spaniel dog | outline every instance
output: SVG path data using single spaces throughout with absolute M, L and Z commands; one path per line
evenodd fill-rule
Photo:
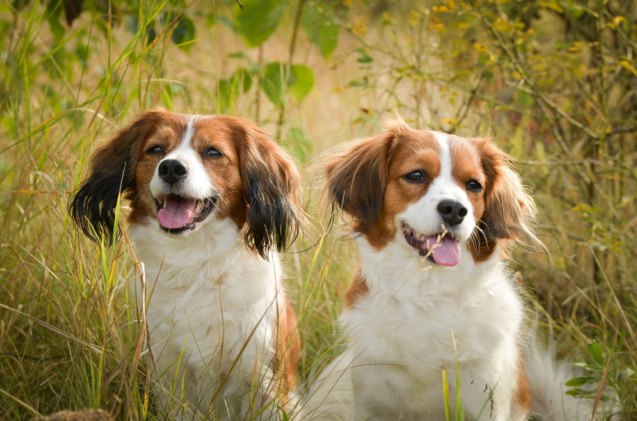
M 589 408 L 579 400 L 564 395 L 564 383 L 571 373 L 551 358 L 550 353 L 537 350 L 534 340 L 528 341 L 523 326 L 524 306 L 515 277 L 506 267 L 507 244 L 525 234 L 534 238 L 528 226 L 536 207 L 502 152 L 486 138 L 464 138 L 438 132 L 412 129 L 403 122 L 396 122 L 380 135 L 351 143 L 345 150 L 331 155 L 326 162 L 327 188 L 331 201 L 350 217 L 360 256 L 360 266 L 346 293 L 341 322 L 348 342 L 347 351 L 325 370 L 311 389 L 306 408 L 313 419 L 374 420 L 395 420 L 491 419 L 501 421 L 524 420 L 532 413 L 542 413 L 548 419 L 581 419 Z
M 129 202 L 131 211 L 126 215 L 129 237 L 145 272 L 145 288 L 136 288 L 140 309 L 144 308 L 148 331 L 148 361 L 156 377 L 161 405 L 172 417 L 265 418 L 276 417 L 281 408 L 292 409 L 291 390 L 295 382 L 300 343 L 296 330 L 296 319 L 282 284 L 283 274 L 275 249 L 281 250 L 297 235 L 301 219 L 299 175 L 291 159 L 254 124 L 244 119 L 226 116 L 186 115 L 163 111 L 149 111 L 142 114 L 95 152 L 89 174 L 70 203 L 70 214 L 83 232 L 97 241 L 111 241 L 121 192 Z

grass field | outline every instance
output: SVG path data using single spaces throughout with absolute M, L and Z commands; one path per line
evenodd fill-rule
M 637 419 L 637 279 L 637 222 L 635 218 L 637 93 L 637 71 L 621 57 L 616 60 L 617 68 L 603 67 L 602 91 L 588 102 L 571 100 L 587 93 L 590 70 L 583 69 L 582 85 L 567 85 L 553 67 L 579 68 L 595 51 L 586 47 L 553 66 L 561 57 L 540 42 L 557 36 L 547 29 L 553 18 L 542 13 L 532 35 L 539 52 L 509 72 L 513 85 L 497 70 L 507 66 L 491 56 L 491 51 L 507 52 L 506 38 L 495 36 L 490 44 L 480 38 L 485 33 L 499 34 L 504 24 L 496 20 L 466 21 L 481 26 L 474 39 L 453 39 L 453 17 L 437 21 L 434 3 L 417 7 L 406 1 L 386 10 L 379 9 L 385 2 L 342 1 L 338 45 L 331 54 L 323 54 L 297 26 L 298 2 L 290 2 L 271 38 L 254 48 L 232 29 L 233 2 L 203 2 L 185 7 L 181 2 L 121 2 L 115 23 L 100 11 L 84 12 L 67 27 L 63 20 L 62 3 L 0 2 L 0 420 L 29 419 L 64 409 L 102 408 L 119 419 L 153 419 L 149 382 L 140 354 L 139 332 L 134 303 L 124 286 L 137 279 L 137 269 L 127 240 L 101 247 L 86 240 L 71 223 L 66 211 L 69 197 L 85 173 L 92 150 L 140 111 L 155 107 L 188 113 L 241 115 L 256 120 L 295 156 L 304 174 L 305 199 L 312 224 L 284 257 L 303 342 L 300 376 L 308 379 L 341 350 L 336 325 L 344 291 L 357 264 L 351 242 L 338 222 L 329 232 L 316 167 L 322 152 L 339 142 L 376 133 L 384 117 L 400 113 L 413 126 L 454 131 L 464 135 L 490 135 L 511 155 L 525 183 L 531 187 L 539 209 L 537 232 L 548 251 L 519 246 L 511 265 L 521 273 L 540 332 L 550 338 L 558 354 L 584 367 L 591 382 L 602 381 L 618 393 L 627 419 Z M 266 63 L 300 63 L 313 72 L 313 83 L 306 96 L 296 91 L 304 86 L 291 85 L 277 103 L 260 89 Z M 252 84 L 224 94 L 228 79 L 239 68 L 247 69 Z M 172 17 L 184 14 L 194 26 L 194 38 L 172 36 L 180 27 Z M 635 45 L 635 7 L 616 25 L 628 28 L 629 45 Z M 532 85 L 518 83 L 527 70 L 538 77 Z

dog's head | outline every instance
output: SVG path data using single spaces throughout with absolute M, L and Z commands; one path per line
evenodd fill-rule
M 77 224 L 90 238 L 111 241 L 115 220 L 115 209 L 120 193 L 124 193 L 130 201 L 132 212 L 129 217 L 130 223 L 152 224 L 170 236 L 190 235 L 217 218 L 229 218 L 241 229 L 245 228 L 245 238 L 247 245 L 263 257 L 270 248 L 281 249 L 296 236 L 301 215 L 300 204 L 300 179 L 294 164 L 278 145 L 268 139 L 265 133 L 248 120 L 226 116 L 194 116 L 161 111 L 150 111 L 142 114 L 96 152 L 92 160 L 90 175 L 83 183 L 70 204 L 70 213 Z
M 524 232 L 529 233 L 527 222 L 535 213 L 533 201 L 524 191 L 518 177 L 510 168 L 505 155 L 486 138 L 469 139 L 437 132 L 410 129 L 402 121 L 389 126 L 385 132 L 378 136 L 356 141 L 345 151 L 330 159 L 326 165 L 329 193 L 334 203 L 353 218 L 354 230 L 362 234 L 373 247 L 379 249 L 393 241 L 400 242 L 409 253 L 427 257 L 429 261 L 442 266 L 454 266 L 459 262 L 463 244 L 477 262 L 489 259 L 499 240 L 515 239 Z

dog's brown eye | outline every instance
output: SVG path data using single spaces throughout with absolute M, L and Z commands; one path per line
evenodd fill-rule
M 403 176 L 404 179 L 411 183 L 423 183 L 425 180 L 425 176 L 422 170 L 417 170 L 409 173 Z
M 207 147 L 204 151 L 204 155 L 208 157 L 217 158 L 222 157 L 223 155 L 220 151 L 213 147 Z
M 475 180 L 471 180 L 466 183 L 466 189 L 473 192 L 478 192 L 482 191 L 482 185 L 477 181 Z
M 147 153 L 150 154 L 163 155 L 165 152 L 165 150 L 163 146 L 159 145 L 154 145 L 147 150 Z

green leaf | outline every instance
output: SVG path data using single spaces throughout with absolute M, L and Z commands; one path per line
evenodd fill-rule
M 61 11 L 61 4 L 57 2 L 51 2 L 47 3 L 46 10 L 46 19 L 48 20 L 49 26 L 51 31 L 54 36 L 55 41 L 60 41 L 64 36 L 66 32 L 64 26 L 60 23 Z
M 231 77 L 234 85 L 237 86 L 237 92 L 241 91 L 241 93 L 245 93 L 249 90 L 252 85 L 252 78 L 248 70 L 244 68 L 240 68 L 235 71 Z
M 181 48 L 188 50 L 192 44 L 195 38 L 196 34 L 196 30 L 193 21 L 189 17 L 185 15 L 181 15 L 178 19 L 177 25 L 173 31 L 171 38 L 174 43 Z
M 299 101 L 303 100 L 311 90 L 314 84 L 314 78 L 312 70 L 308 67 L 304 65 L 292 65 L 290 78 L 288 82 L 290 93 Z
M 312 148 L 312 144 L 301 127 L 290 127 L 288 132 L 286 146 L 289 151 L 302 163 L 306 163 L 309 159 L 311 152 Z
M 577 387 L 595 382 L 597 380 L 593 377 L 587 376 L 584 376 L 580 377 L 572 378 L 565 383 L 566 386 L 571 388 L 576 387 Z
M 238 31 L 243 37 L 248 45 L 255 47 L 263 43 L 275 30 L 283 14 L 287 0 L 241 0 L 242 7 L 235 5 L 234 20 Z
M 321 53 L 324 58 L 328 58 L 334 50 L 338 42 L 339 28 L 335 23 L 335 19 L 331 4 L 326 2 L 310 1 L 303 10 L 302 21 L 303 28 L 307 35 L 310 42 L 319 47 Z
M 373 62 L 373 57 L 370 56 L 366 51 L 361 48 L 359 49 L 358 50 L 360 54 L 360 55 L 356 61 L 362 64 L 367 64 Z
M 227 79 L 223 79 L 218 82 L 217 89 L 217 97 L 218 105 L 220 112 L 228 112 L 234 105 L 236 97 L 233 91 L 233 86 L 231 81 Z
M 278 62 L 267 63 L 264 69 L 263 76 L 261 82 L 262 89 L 269 100 L 278 107 L 282 107 L 285 94 L 285 64 Z
M 598 369 L 598 370 L 603 368 L 605 361 L 605 357 L 603 348 L 600 344 L 596 342 L 592 342 L 588 347 L 587 351 L 589 356 L 593 363 L 593 368 Z
M 365 88 L 369 87 L 369 78 L 366 76 L 362 77 L 364 78 L 359 79 L 355 79 L 350 81 L 347 86 L 350 87 L 356 87 Z
M 229 111 L 235 106 L 237 98 L 243 93 L 246 93 L 250 88 L 252 84 L 252 79 L 248 71 L 243 68 L 239 68 L 232 74 L 230 78 L 220 80 L 217 89 L 217 98 L 220 111 L 225 112 Z
M 304 65 L 292 65 L 290 68 L 290 75 L 286 78 L 286 64 L 279 62 L 272 62 L 265 66 L 261 82 L 262 88 L 268 99 L 274 104 L 279 107 L 283 106 L 287 90 L 300 102 L 309 93 L 313 86 L 314 82 L 314 78 L 312 70 L 308 67 Z

